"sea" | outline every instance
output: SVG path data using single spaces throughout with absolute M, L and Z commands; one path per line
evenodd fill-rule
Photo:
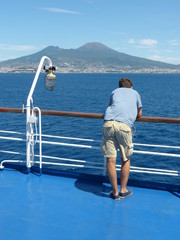
M 133 88 L 138 91 L 141 96 L 143 107 L 143 116 L 163 117 L 174 118 L 180 118 L 180 74 L 125 74 L 121 73 L 93 74 L 77 74 L 71 73 L 65 74 L 57 73 L 56 86 L 53 92 L 47 91 L 45 87 L 44 74 L 40 74 L 33 96 L 33 105 L 43 110 L 71 111 L 76 112 L 104 113 L 109 101 L 111 93 L 118 85 L 119 79 L 123 77 L 129 77 L 133 82 Z M 103 119 L 92 119 L 68 117 L 48 116 L 42 115 L 42 134 L 60 136 L 65 138 L 51 138 L 49 141 L 53 141 L 76 144 L 85 144 L 93 148 L 76 148 L 68 146 L 50 145 L 43 144 L 43 155 L 64 158 L 78 159 L 86 162 L 87 169 L 73 167 L 69 167 L 67 171 L 84 171 L 93 174 L 102 175 L 104 170 L 96 169 L 89 169 L 92 164 L 98 166 L 103 165 L 104 159 L 100 151 L 102 133 Z M 33 73 L 0 73 L 0 107 L 11 108 L 19 108 L 26 107 L 26 102 L 35 74 Z M 180 146 L 179 136 L 180 130 L 180 125 L 176 124 L 150 123 L 135 122 L 133 130 L 133 142 L 141 144 L 175 146 Z M 146 168 L 151 168 L 180 171 L 180 158 L 166 156 L 139 154 L 134 153 L 131 159 L 131 166 Z M 25 140 L 26 124 L 26 118 L 25 114 L 6 113 L 0 113 L 0 130 L 21 132 L 22 136 Z M 25 159 L 26 147 L 26 142 L 18 142 L 0 139 L 0 161 L 7 159 Z M 131 172 L 130 177 L 131 181 L 135 180 L 174 184 L 180 185 L 180 176 L 172 176 Z M 180 154 L 180 149 L 159 148 L 134 145 L 135 150 L 167 153 Z M 3 151 L 21 152 L 22 156 L 12 155 Z M 117 164 L 121 164 L 120 158 L 118 154 Z M 35 147 L 35 154 L 38 154 L 38 147 Z M 1 137 L 8 134 L 0 132 Z M 87 141 L 80 141 L 78 139 L 87 139 Z M 68 137 L 77 139 L 65 139 Z M 48 141 L 45 137 L 44 140 Z

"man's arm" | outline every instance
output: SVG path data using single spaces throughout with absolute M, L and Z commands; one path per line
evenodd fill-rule
M 142 115 L 142 107 L 140 108 L 138 108 L 137 118 L 140 118 Z

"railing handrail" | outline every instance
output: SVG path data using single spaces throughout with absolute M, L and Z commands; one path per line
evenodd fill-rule
M 69 117 L 73 117 L 88 118 L 103 119 L 105 115 L 97 113 L 78 112 L 61 111 L 53 110 L 41 110 L 41 114 L 44 115 L 64 116 Z M 180 124 L 180 118 L 173 118 L 157 117 L 147 116 L 143 116 L 141 117 L 136 119 L 136 121 L 141 122 L 147 122 L 164 123 L 169 123 Z M 0 107 L 0 112 L 20 113 L 26 113 L 26 109 L 23 110 L 19 108 L 10 108 Z M 38 111 L 34 111 L 37 113 L 38 113 Z

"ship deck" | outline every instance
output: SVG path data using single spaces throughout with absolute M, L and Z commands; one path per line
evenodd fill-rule
M 179 226 L 180 216 L 180 193 L 161 190 L 156 190 L 145 188 L 132 187 L 134 194 L 130 197 L 119 201 L 115 201 L 109 198 L 109 193 L 111 189 L 110 184 L 88 179 L 75 178 L 60 176 L 54 176 L 46 174 L 39 176 L 35 173 L 26 174 L 14 169 L 4 169 L 0 174 L 0 199 L 1 203 L 0 216 L 0 235 L 1 240 L 19 239 L 27 240 L 32 239 L 36 240 L 57 239 L 114 239 L 147 239 L 180 239 L 180 230 Z

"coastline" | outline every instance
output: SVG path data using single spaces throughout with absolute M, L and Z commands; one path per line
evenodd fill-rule
M 67 74 L 71 73 L 75 74 L 76 73 L 81 74 L 79 73 L 85 74 L 83 73 L 92 74 L 100 73 L 105 74 L 107 73 L 112 74 L 126 73 L 130 74 L 129 73 L 135 74 L 133 73 L 141 74 L 145 73 L 150 74 L 180 74 L 180 69 L 176 68 L 172 69 L 166 68 L 167 69 L 157 68 L 133 68 L 115 69 L 101 68 L 103 69 L 97 68 L 84 68 L 86 69 L 68 68 L 70 69 L 65 68 L 57 67 L 56 73 L 63 73 Z M 0 68 L 0 73 L 34 73 L 36 72 L 36 68 L 22 68 L 18 67 L 16 68 Z

